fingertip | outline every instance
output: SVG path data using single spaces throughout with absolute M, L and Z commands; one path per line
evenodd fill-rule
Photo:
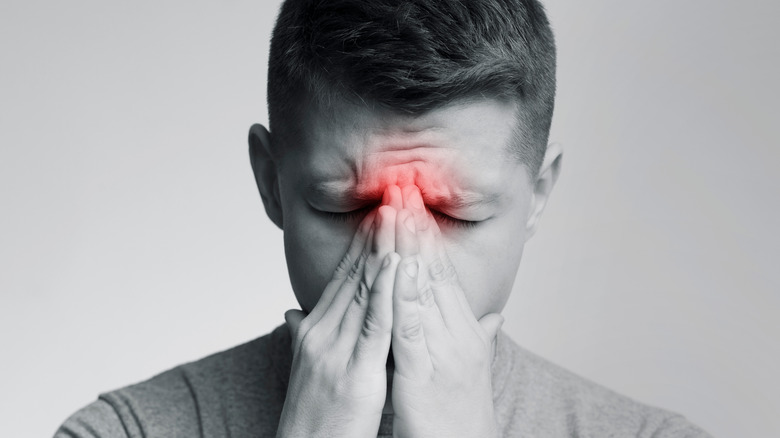
M 376 226 L 381 225 L 382 221 L 387 219 L 389 215 L 397 213 L 396 209 L 389 205 L 381 205 L 377 210 L 375 222 Z
M 498 334 L 505 320 L 503 316 L 498 313 L 491 313 L 482 317 L 479 322 L 482 327 L 488 335 L 490 339 L 494 339 Z
M 376 211 L 370 211 L 364 218 L 359 227 L 359 231 L 364 234 L 368 234 L 371 229 L 375 226 L 377 216 Z
M 285 312 L 284 317 L 287 322 L 294 321 L 299 321 L 305 317 L 305 316 L 301 310 L 295 309 L 290 309 Z
M 398 210 L 403 209 L 403 202 L 401 190 L 397 185 L 393 184 L 387 186 L 383 194 L 382 203 L 384 205 L 388 205 Z
M 289 330 L 291 335 L 295 336 L 297 330 L 301 322 L 306 316 L 302 311 L 295 309 L 290 309 L 285 312 L 284 317 Z
M 391 186 L 387 186 L 389 187 L 386 187 L 383 193 L 381 204 L 384 205 L 390 205 L 391 199 L 391 195 L 390 190 Z

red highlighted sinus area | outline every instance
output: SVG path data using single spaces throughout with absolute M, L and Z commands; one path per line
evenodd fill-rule
M 457 183 L 452 175 L 447 175 L 442 168 L 435 168 L 429 163 L 422 161 L 412 161 L 398 164 L 379 166 L 373 166 L 369 169 L 365 169 L 360 176 L 360 180 L 357 185 L 356 195 L 360 198 L 366 200 L 376 200 L 381 199 L 386 189 L 390 186 L 395 185 L 401 188 L 411 185 L 418 187 L 427 206 L 435 208 L 445 208 L 453 198 L 458 196 Z

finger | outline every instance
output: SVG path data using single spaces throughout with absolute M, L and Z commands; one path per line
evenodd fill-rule
M 434 356 L 438 347 L 446 347 L 450 343 L 446 342 L 452 338 L 442 316 L 434 296 L 432 289 L 429 284 L 423 283 L 422 287 L 418 287 L 417 297 L 418 307 L 418 312 L 429 353 Z M 418 277 L 422 275 L 423 271 L 418 271 Z M 421 283 L 418 278 L 418 285 Z
M 343 280 L 348 276 L 352 266 L 366 246 L 366 243 L 370 241 L 369 237 L 375 230 L 377 226 L 376 213 L 372 211 L 363 218 L 352 240 L 344 257 L 337 266 L 332 277 L 332 281 Z
M 396 253 L 392 252 L 385 257 L 373 286 L 369 288 L 360 288 L 349 305 L 339 328 L 345 335 L 354 334 L 353 341 L 357 339 L 366 318 L 370 318 L 369 325 L 382 329 L 387 322 L 388 335 L 392 325 L 392 284 L 394 280 L 395 270 L 400 259 Z M 386 285 L 390 282 L 389 292 Z M 368 314 L 369 310 L 377 313 Z M 381 301 L 389 298 L 389 302 Z M 387 297 L 381 295 L 386 292 Z
M 349 304 L 359 292 L 359 288 L 364 288 L 367 292 L 368 286 L 364 280 L 364 271 L 370 248 L 370 242 L 367 242 L 366 246 L 356 261 L 353 265 L 344 281 L 336 292 L 330 304 L 316 324 L 325 332 L 330 332 L 336 329 L 339 325 Z
M 412 376 L 432 371 L 432 365 L 426 342 L 420 315 L 418 311 L 417 277 L 419 269 L 417 257 L 412 256 L 403 258 L 396 272 L 395 282 L 393 292 L 393 317 L 392 346 L 396 371 L 402 375 Z
M 398 212 L 396 217 L 395 230 L 395 251 L 404 258 L 412 256 L 416 256 L 419 252 L 419 246 L 416 234 L 416 225 L 413 213 L 409 210 L 405 209 Z
M 504 322 L 504 317 L 497 313 L 490 313 L 480 318 L 479 323 L 486 334 L 490 342 L 491 356 L 491 361 L 495 356 L 498 335 Z
M 403 208 L 409 210 L 413 213 L 416 223 L 417 229 L 420 230 L 427 228 L 427 215 L 428 217 L 420 190 L 417 185 L 407 185 L 401 189 L 403 200 Z
M 423 244 L 433 248 L 431 244 L 433 241 L 433 231 L 429 229 L 431 221 L 435 221 L 431 214 L 425 207 L 420 189 L 415 185 L 407 185 L 402 190 L 402 194 L 404 198 L 404 208 L 412 212 L 415 220 L 416 233 L 418 238 L 418 252 L 423 256 Z M 418 286 L 421 287 L 428 281 L 427 274 L 427 269 L 421 269 L 418 278 Z M 429 261 L 421 258 L 422 266 L 426 266 Z M 423 239 L 427 237 L 431 243 L 426 243 Z
M 293 348 L 293 354 L 296 354 L 296 347 L 298 339 L 298 331 L 301 321 L 306 317 L 305 313 L 299 310 L 295 309 L 291 309 L 286 312 L 284 316 L 289 332 L 291 336 Z
M 418 239 L 420 250 L 420 257 L 425 267 L 425 278 L 420 288 L 430 287 L 439 310 L 446 325 L 451 332 L 455 333 L 466 327 L 476 328 L 477 322 L 471 310 L 463 290 L 460 285 L 455 267 L 450 260 L 442 242 L 440 230 L 434 219 L 430 216 L 430 226 L 418 233 Z
M 396 210 L 390 206 L 384 205 L 377 209 L 371 248 L 364 272 L 364 280 L 370 289 L 380 269 L 380 265 L 388 254 L 394 251 L 395 245 L 395 232 Z
M 417 299 L 417 317 L 422 325 L 426 344 L 429 349 L 439 345 L 445 345 L 442 341 L 447 332 L 447 328 L 444 322 L 434 296 L 433 291 L 427 280 L 427 275 L 423 269 L 417 269 L 416 287 L 410 292 L 409 299 Z M 405 258 L 416 257 L 419 263 L 419 241 L 420 231 L 416 226 L 418 222 L 412 210 L 406 208 L 398 214 L 396 226 L 396 250 Z M 419 209 L 418 213 L 425 215 L 425 211 L 420 197 L 418 205 L 413 199 L 420 196 L 419 190 L 414 185 L 412 190 L 405 191 L 413 201 L 404 205 Z M 426 266 L 422 264 L 417 266 Z
M 429 263 L 436 259 L 441 257 L 441 253 L 447 254 L 443 248 L 441 232 L 436 220 L 428 210 L 425 211 L 424 227 L 418 227 L 418 240 L 420 247 L 420 255 L 425 263 Z
M 401 190 L 397 185 L 389 185 L 385 190 L 383 194 L 382 205 L 387 205 L 394 208 L 395 210 L 400 211 L 403 207 L 403 200 Z
M 350 361 L 350 366 L 358 366 L 364 363 L 374 365 L 382 370 L 384 370 L 390 346 L 393 323 L 393 290 L 397 267 L 401 259 L 397 253 L 391 252 L 384 260 L 380 271 L 368 296 L 354 301 L 353 312 L 348 309 L 343 325 L 351 325 L 345 330 L 351 330 L 353 335 L 357 338 L 353 355 Z
M 425 270 L 417 269 L 416 282 L 414 290 L 409 289 L 409 300 L 417 299 L 417 317 L 422 325 L 426 344 L 429 348 L 433 345 L 441 345 L 447 329 L 436 301 Z M 406 258 L 414 257 L 419 261 L 419 233 L 414 213 L 410 210 L 405 208 L 399 212 L 396 222 L 396 234 L 395 247 L 399 254 Z M 406 190 L 412 197 L 421 195 L 419 190 L 415 185 L 412 190 Z M 412 202 L 407 205 L 419 208 L 419 204 Z M 425 214 L 424 207 L 420 209 L 420 214 Z M 396 316 L 396 320 L 400 317 Z
M 331 279 L 325 288 L 315 308 L 310 312 L 308 321 L 313 324 L 317 322 L 328 309 L 336 293 L 341 287 L 349 273 L 353 268 L 360 256 L 366 249 L 366 245 L 372 238 L 374 231 L 375 213 L 372 212 L 363 219 L 347 251 L 342 259 L 337 266 Z
M 478 322 L 484 331 L 488 339 L 493 340 L 495 339 L 504 322 L 504 317 L 497 313 L 489 313 L 481 318 Z

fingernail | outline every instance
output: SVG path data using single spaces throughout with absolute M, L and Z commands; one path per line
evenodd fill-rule
M 390 203 L 390 190 L 389 186 L 387 187 L 386 187 L 382 197 L 382 201 L 381 204 L 384 205 L 389 205 Z
M 410 262 L 406 263 L 406 264 L 404 268 L 405 273 L 411 278 L 416 278 L 416 277 L 418 273 L 418 263 L 416 259 Z
M 394 199 L 393 192 L 395 191 L 399 191 L 401 190 L 394 185 L 388 185 L 385 189 L 382 199 L 382 205 L 392 205 L 393 197 Z
M 421 194 L 419 189 L 415 187 L 410 195 L 410 199 L 409 199 L 411 206 L 415 209 L 422 209 L 425 207 L 424 206 Z
M 404 224 L 407 229 L 412 233 L 416 233 L 416 227 L 414 217 L 411 215 L 404 220 Z

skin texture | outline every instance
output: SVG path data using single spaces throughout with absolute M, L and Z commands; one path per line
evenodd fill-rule
M 526 240 L 532 236 L 559 171 L 561 151 L 550 145 L 537 178 L 530 180 L 528 169 L 508 153 L 515 127 L 515 105 L 488 99 L 454 104 L 415 118 L 336 101 L 328 111 L 307 107 L 296 122 L 295 144 L 273 145 L 273 137 L 259 124 L 250 130 L 250 154 L 258 186 L 269 217 L 284 231 L 285 249 L 292 286 L 303 311 L 289 311 L 286 318 L 294 335 L 294 359 L 290 386 L 280 428 L 279 436 L 330 434 L 358 436 L 375 433 L 386 397 L 384 364 L 390 344 L 396 357 L 391 396 L 397 436 L 433 434 L 484 436 L 494 435 L 490 379 L 491 344 L 502 321 L 499 315 L 510 294 Z M 273 152 L 275 147 L 284 147 L 281 161 Z M 338 418 L 331 425 L 322 418 Z

